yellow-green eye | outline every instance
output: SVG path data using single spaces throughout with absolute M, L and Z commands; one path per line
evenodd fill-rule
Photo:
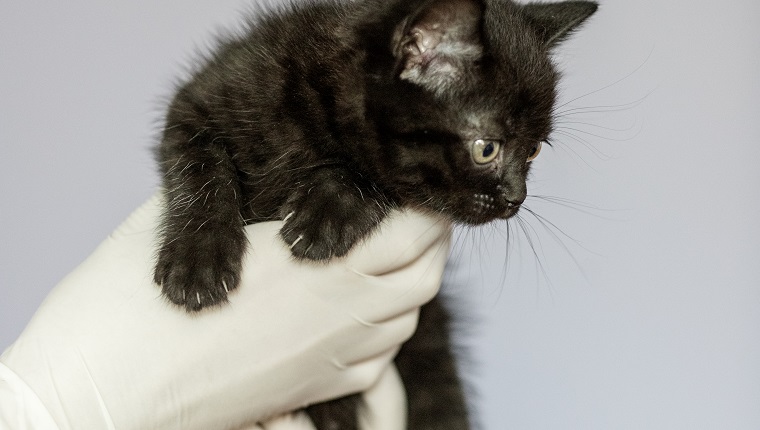
M 530 162 L 537 158 L 542 148 L 542 142 L 539 141 L 535 146 L 532 153 L 531 154 L 526 161 Z
M 500 148 L 500 142 L 495 140 L 478 139 L 474 141 L 472 148 L 472 159 L 478 164 L 486 164 L 494 160 L 498 155 Z

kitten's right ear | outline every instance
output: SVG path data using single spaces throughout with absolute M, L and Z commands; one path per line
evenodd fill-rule
M 393 37 L 393 47 L 398 66 L 397 75 L 400 79 L 409 81 L 437 93 L 443 91 L 452 83 L 460 79 L 463 71 L 481 57 L 483 49 L 480 38 L 480 24 L 483 12 L 483 4 L 477 0 L 432 0 L 423 3 L 421 8 L 408 17 L 396 27 Z
M 598 3 L 591 1 L 583 1 L 573 0 L 554 3 L 530 3 L 522 5 L 521 9 L 531 24 L 537 31 L 542 41 L 546 47 L 550 48 L 562 41 L 596 11 L 598 7 Z

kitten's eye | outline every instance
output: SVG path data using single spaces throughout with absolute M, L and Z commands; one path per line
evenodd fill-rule
M 535 146 L 532 153 L 531 154 L 526 161 L 530 162 L 537 158 L 542 148 L 542 142 L 539 141 Z
M 498 155 L 500 148 L 500 141 L 492 140 L 476 139 L 472 147 L 472 159 L 478 164 L 485 164 L 494 160 Z

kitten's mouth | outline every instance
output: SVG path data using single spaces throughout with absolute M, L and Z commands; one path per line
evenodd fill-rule
M 507 208 L 502 214 L 499 218 L 503 219 L 507 219 L 517 214 L 521 206 L 522 205 L 514 205 L 511 203 L 509 203 Z

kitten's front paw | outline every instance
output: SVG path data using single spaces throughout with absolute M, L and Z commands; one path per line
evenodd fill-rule
M 343 256 L 361 239 L 367 235 L 380 221 L 384 215 L 380 205 L 362 197 L 344 194 L 338 197 L 329 189 L 323 190 L 313 188 L 309 193 L 301 198 L 297 205 L 284 217 L 284 225 L 279 233 L 296 258 L 320 261 Z
M 173 303 L 183 307 L 190 313 L 201 309 L 226 303 L 228 293 L 238 286 L 241 267 L 240 259 L 233 253 L 225 250 L 213 249 L 202 249 L 198 246 L 178 247 L 165 248 L 160 252 L 154 275 L 155 282 L 161 286 L 163 294 Z
M 299 259 L 306 259 L 318 261 L 344 256 L 359 238 L 340 234 L 341 225 L 340 221 L 332 219 L 328 216 L 319 216 L 315 218 L 310 217 L 316 214 L 298 214 L 292 212 L 285 219 L 285 224 L 280 233 L 281 237 L 289 247 L 293 256 Z

